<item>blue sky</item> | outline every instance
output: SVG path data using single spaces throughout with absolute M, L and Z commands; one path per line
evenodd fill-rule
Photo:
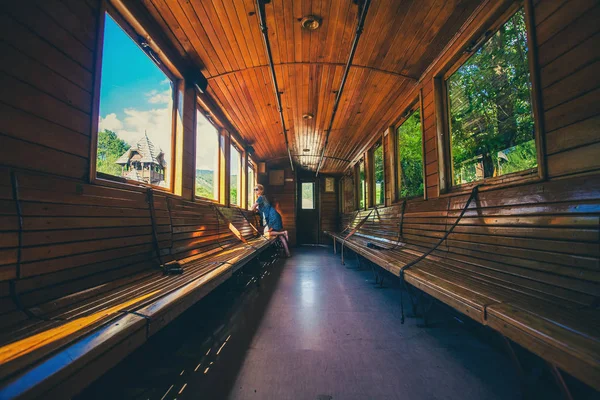
M 147 132 L 150 139 L 164 151 L 167 161 L 170 165 L 171 149 L 172 101 L 172 92 L 169 79 L 135 42 L 129 37 L 107 13 L 106 17 L 102 64 L 100 99 L 100 115 L 99 128 L 115 131 L 120 138 L 133 145 Z

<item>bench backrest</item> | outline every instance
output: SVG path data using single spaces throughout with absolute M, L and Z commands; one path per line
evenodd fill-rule
M 159 265 L 154 238 L 152 220 L 147 192 L 142 189 L 127 190 L 88 184 L 19 171 L 13 178 L 9 169 L 0 169 L 0 316 L 0 326 L 9 326 L 27 317 L 18 307 L 36 310 L 40 307 L 46 309 L 56 298 L 62 301 L 54 306 L 62 307 L 130 282 L 148 273 L 156 273 Z M 181 201 L 158 190 L 153 190 L 155 228 L 162 260 L 166 262 L 204 253 L 211 254 L 240 241 L 232 235 L 222 217 L 218 217 L 214 207 L 218 207 L 247 239 L 255 233 L 240 211 L 212 204 Z M 13 185 L 16 177 L 18 204 L 21 208 L 22 226 L 19 221 Z

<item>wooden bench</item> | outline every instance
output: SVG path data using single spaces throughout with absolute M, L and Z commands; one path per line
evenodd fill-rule
M 0 398 L 30 397 L 67 397 L 76 393 L 217 286 L 271 245 L 272 241 L 257 234 L 246 218 L 245 211 L 227 208 L 214 204 L 183 201 L 155 191 L 152 197 L 142 190 L 123 190 L 56 179 L 46 176 L 23 173 L 14 174 L 3 168 L 0 172 L 0 255 Z M 183 266 L 183 275 L 163 275 L 157 250 L 163 263 L 176 260 Z
M 591 176 L 502 189 L 482 189 L 454 230 L 442 244 L 426 258 L 405 271 L 405 281 L 480 323 L 490 327 L 596 389 L 600 390 L 600 218 L 600 178 Z M 400 205 L 342 216 L 342 225 L 348 228 L 343 232 L 327 232 L 334 240 L 395 275 L 400 275 L 401 268 L 431 249 L 454 223 L 467 202 L 469 193 L 426 201 L 418 200 L 407 202 L 404 214 Z M 344 241 L 349 231 L 370 213 L 370 217 L 353 235 Z M 369 248 L 367 243 L 372 243 L 386 249 Z

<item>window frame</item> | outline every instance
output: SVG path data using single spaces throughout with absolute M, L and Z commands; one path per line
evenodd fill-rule
M 193 201 L 208 202 L 217 204 L 221 204 L 221 171 L 223 167 L 222 163 L 221 150 L 222 142 L 221 138 L 222 132 L 222 128 L 209 116 L 212 114 L 202 107 L 198 101 L 196 101 L 196 113 L 201 112 L 207 121 L 215 128 L 217 137 L 217 155 L 216 153 L 217 161 L 217 179 L 215 183 L 216 185 L 217 199 L 212 199 L 196 195 L 196 152 L 198 135 L 197 128 L 197 120 L 195 121 L 194 128 L 194 180 Z M 197 113 L 194 117 L 197 118 Z
M 147 32 L 139 32 L 133 27 L 140 24 L 136 21 L 132 24 L 113 6 L 105 0 L 101 3 L 97 37 L 94 72 L 94 87 L 92 93 L 92 122 L 90 141 L 90 156 L 89 183 L 120 188 L 125 186 L 133 189 L 150 188 L 171 194 L 175 194 L 177 140 L 177 136 L 184 133 L 179 131 L 177 124 L 178 112 L 182 102 L 182 95 L 185 88 L 183 76 L 175 68 L 169 59 L 165 56 L 161 50 L 155 51 L 156 44 Z M 100 91 L 103 68 L 103 50 L 105 38 L 105 25 L 107 16 L 111 17 L 135 45 L 139 47 L 170 81 L 172 85 L 172 97 L 173 103 L 171 115 L 171 157 L 167 161 L 169 166 L 169 186 L 165 187 L 111 175 L 97 171 L 98 140 L 100 116 Z M 148 41 L 152 43 L 150 47 L 162 63 L 157 64 L 139 44 L 136 40 L 135 37 L 149 37 Z M 145 29 L 140 26 L 141 30 Z
M 426 140 L 425 136 L 424 121 L 422 102 L 422 94 L 420 93 L 401 114 L 400 118 L 394 125 L 394 178 L 396 183 L 395 187 L 396 193 L 394 194 L 396 202 L 415 199 L 427 199 L 427 185 L 425 152 L 425 144 Z M 398 151 L 399 143 L 400 137 L 399 139 L 398 131 L 400 128 L 417 110 L 420 110 L 421 155 L 423 183 L 423 195 L 419 195 L 406 197 L 401 197 L 401 192 L 403 183 L 401 180 L 401 166 L 400 155 Z
M 434 79 L 434 95 L 440 99 L 436 101 L 436 111 L 441 117 L 441 129 L 438 129 L 438 154 L 443 159 L 439 161 L 439 180 L 440 194 L 465 192 L 479 185 L 501 187 L 530 182 L 543 181 L 546 177 L 546 173 L 543 131 L 540 88 L 536 49 L 533 38 L 533 24 L 531 7 L 528 1 L 517 0 L 507 2 L 504 8 L 484 22 L 465 42 L 454 58 L 447 65 Z M 525 17 L 527 48 L 527 61 L 530 75 L 531 93 L 531 103 L 534 125 L 534 135 L 537 157 L 537 167 L 494 177 L 490 177 L 475 181 L 461 184 L 454 184 L 452 149 L 451 138 L 448 80 L 453 74 L 469 60 L 471 56 L 487 43 L 491 37 L 522 8 Z

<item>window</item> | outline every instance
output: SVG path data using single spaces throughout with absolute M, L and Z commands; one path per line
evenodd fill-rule
M 250 209 L 254 203 L 255 199 L 254 188 L 256 184 L 255 177 L 255 168 L 253 164 L 249 158 L 248 162 L 247 173 L 248 188 L 247 199 L 248 199 L 247 204 L 247 208 Z
M 384 166 L 383 147 L 381 141 L 375 145 L 373 152 L 374 173 L 375 195 L 375 205 L 381 205 L 385 203 L 384 176 Z
M 358 178 L 357 180 L 359 185 L 358 190 L 358 205 L 359 209 L 364 209 L 366 204 L 366 190 L 365 171 L 365 167 L 364 160 L 360 160 L 358 167 Z
M 195 187 L 195 196 L 217 201 L 219 197 L 219 131 L 204 117 L 203 112 L 199 109 L 197 113 L 196 148 Z
M 531 85 L 527 57 L 528 50 L 524 10 L 520 9 L 494 34 L 455 72 L 447 80 L 447 88 L 449 104 L 451 152 L 454 184 L 461 184 L 529 169 L 537 167 L 537 159 L 531 101 Z
M 419 196 L 423 196 L 424 192 L 423 166 L 422 141 L 422 134 L 420 114 L 420 110 L 416 108 L 404 121 L 399 127 L 397 131 L 397 142 L 399 189 L 399 198 L 403 198 Z
M 241 205 L 239 188 L 241 173 L 241 157 L 240 153 L 234 145 L 230 145 L 230 204 L 239 206 Z
M 128 35 L 107 12 L 105 16 L 104 38 L 102 58 L 100 102 L 96 167 L 97 174 L 102 177 L 113 176 L 133 181 L 169 188 L 172 164 L 173 116 L 175 91 L 173 82 Z
M 301 209 L 315 209 L 314 192 L 314 182 L 303 182 L 301 185 Z

